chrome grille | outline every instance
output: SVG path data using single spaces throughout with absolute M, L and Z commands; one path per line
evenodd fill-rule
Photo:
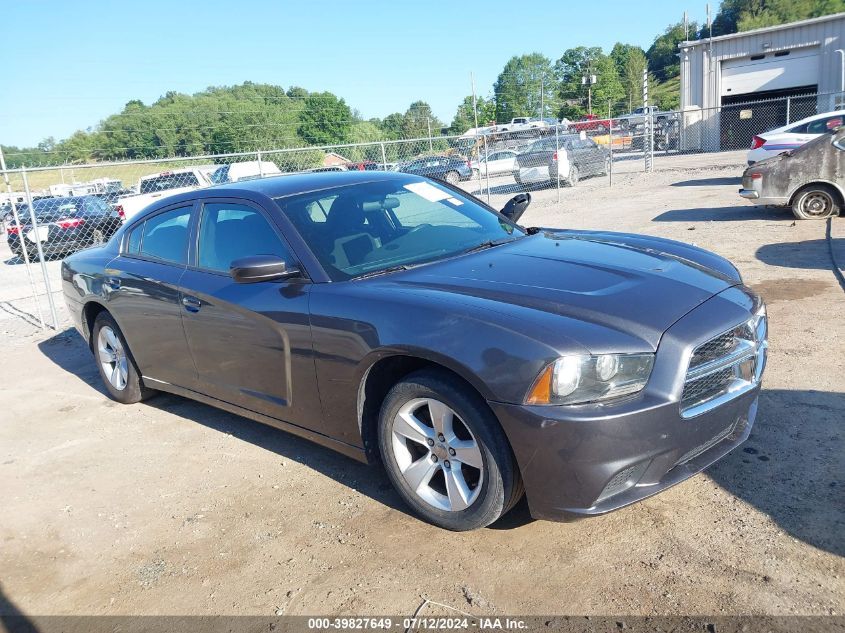
M 736 345 L 735 329 L 714 338 L 700 346 L 694 352 L 690 364 L 690 369 L 714 360 L 726 355 L 733 351 Z
M 717 396 L 725 392 L 729 387 L 735 376 L 735 372 L 733 367 L 730 367 L 705 375 L 703 377 L 688 381 L 685 386 L 682 398 L 682 407 L 689 407 Z
M 761 308 L 760 312 L 748 320 L 700 344 L 693 350 L 688 368 L 680 405 L 682 417 L 689 418 L 703 413 L 748 391 L 760 381 L 766 357 L 767 343 L 766 339 L 767 329 L 765 310 Z

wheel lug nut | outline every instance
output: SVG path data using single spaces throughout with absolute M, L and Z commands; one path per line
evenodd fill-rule
M 438 460 L 437 456 L 433 454 L 432 453 L 431 458 L 433 462 L 437 462 Z
M 456 454 L 456 453 L 455 449 L 451 448 L 449 448 L 448 451 L 451 456 L 455 456 Z
M 441 433 L 439 434 L 438 435 L 438 440 L 443 441 L 445 441 L 445 436 Z
M 433 446 L 434 444 L 434 440 L 429 438 L 427 441 L 427 442 L 429 446 Z
M 445 461 L 444 462 L 444 467 L 448 469 L 451 466 L 449 461 L 447 460 Z

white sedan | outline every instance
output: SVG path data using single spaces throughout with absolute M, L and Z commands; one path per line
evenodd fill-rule
M 841 111 L 834 111 L 811 116 L 753 137 L 752 145 L 747 157 L 748 166 L 762 160 L 799 147 L 825 133 L 830 132 L 842 126 L 845 119 L 845 114 Z
M 473 176 L 479 174 L 483 176 L 490 174 L 512 173 L 515 167 L 517 152 L 512 150 L 501 150 L 490 153 L 486 160 L 476 160 L 471 162 L 470 166 L 473 171 Z

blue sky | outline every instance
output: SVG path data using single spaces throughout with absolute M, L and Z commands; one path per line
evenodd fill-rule
M 610 47 L 619 40 L 648 47 L 656 35 L 672 22 L 681 21 L 685 8 L 693 19 L 702 20 L 705 6 L 685 6 L 673 0 L 568 2 L 487 0 L 483 3 L 434 0 L 302 0 L 298 2 L 241 0 L 163 0 L 127 1 L 16 0 L 7 3 L 3 10 L 5 60 L 0 101 L 0 144 L 33 145 L 48 135 L 63 138 L 120 110 L 126 102 L 137 97 L 148 104 L 169 90 L 192 93 L 211 85 L 233 85 L 248 80 L 336 93 L 367 118 L 404 110 L 415 99 L 427 100 L 438 117 L 449 122 L 461 98 L 470 93 L 470 72 L 474 72 L 478 94 L 486 97 L 505 62 L 513 55 L 538 51 L 555 60 L 565 49 L 580 45 Z

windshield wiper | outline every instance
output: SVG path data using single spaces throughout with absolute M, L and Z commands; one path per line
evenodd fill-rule
M 364 279 L 368 278 L 401 271 L 410 269 L 410 267 L 406 265 L 396 265 L 388 268 L 371 271 L 357 276 L 353 278 L 353 280 Z
M 513 241 L 519 238 L 505 238 L 498 240 L 490 240 L 483 242 L 464 251 L 465 254 L 476 252 L 504 244 Z

